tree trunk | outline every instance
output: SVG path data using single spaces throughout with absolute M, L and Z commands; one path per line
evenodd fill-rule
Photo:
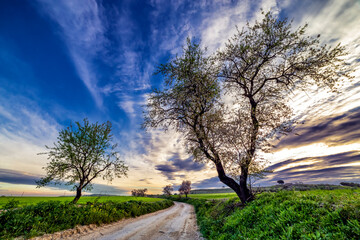
M 243 196 L 246 200 L 246 202 L 251 201 L 253 197 L 247 186 L 248 172 L 248 168 L 245 166 L 241 166 L 240 185 L 240 189 Z
M 240 177 L 240 183 L 242 183 L 240 185 L 233 179 L 227 176 L 226 175 L 223 167 L 220 161 L 217 161 L 217 163 L 215 163 L 218 174 L 219 180 L 232 189 L 237 195 L 243 204 L 245 204 L 252 199 L 249 191 L 246 185 L 246 180 L 241 180 L 242 177 Z M 246 173 L 246 177 L 247 177 L 247 171 Z
M 74 199 L 73 200 L 73 204 L 76 204 L 80 198 L 82 194 L 82 192 L 81 194 L 82 188 L 78 187 L 76 190 L 76 195 Z

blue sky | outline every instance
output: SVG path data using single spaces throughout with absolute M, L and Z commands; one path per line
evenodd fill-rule
M 306 1 L 274 0 L 252 1 L 163 1 L 159 0 L 145 1 L 112 1 L 80 0 L 76 1 L 18 0 L 6 0 L 0 2 L 0 194 L 55 195 L 64 194 L 64 189 L 53 187 L 35 189 L 34 180 L 44 175 L 42 167 L 46 165 L 46 156 L 36 154 L 45 150 L 44 145 L 50 145 L 55 141 L 58 131 L 73 121 L 80 121 L 87 116 L 90 121 L 112 121 L 114 136 L 124 159 L 130 167 L 129 177 L 116 180 L 111 184 L 98 179 L 93 193 L 125 194 L 134 188 L 146 187 L 155 194 L 169 183 L 177 185 L 185 178 L 193 182 L 194 187 L 222 187 L 211 165 L 194 163 L 183 147 L 180 134 L 156 130 L 146 133 L 139 128 L 142 121 L 142 105 L 146 103 L 147 95 L 153 87 L 162 87 L 162 78 L 153 74 L 157 65 L 180 53 L 187 36 L 199 38 L 211 53 L 222 46 L 235 31 L 235 25 L 241 27 L 262 17 L 259 9 L 270 10 L 282 17 L 292 18 L 294 27 L 309 23 L 308 35 L 321 34 L 322 43 L 335 45 L 340 42 L 350 50 L 346 60 L 354 71 L 354 80 L 343 84 L 340 95 L 331 94 L 322 89 L 315 89 L 311 94 L 297 93 L 293 95 L 294 117 L 305 122 L 297 130 L 300 135 L 292 134 L 282 139 L 272 153 L 266 155 L 270 166 L 275 172 L 260 184 L 273 184 L 280 178 L 286 182 L 335 183 L 342 181 L 360 181 L 360 32 L 360 2 L 355 0 L 344 1 L 328 0 Z

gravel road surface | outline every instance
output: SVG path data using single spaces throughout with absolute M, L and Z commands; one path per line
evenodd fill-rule
M 97 227 L 93 225 L 89 226 L 78 227 L 74 229 L 47 235 L 37 238 L 38 239 L 76 239 L 87 240 L 91 239 L 108 240 L 159 240 L 188 239 L 190 240 L 203 239 L 198 231 L 196 220 L 196 217 L 193 206 L 185 203 L 175 202 L 175 205 L 169 208 L 135 218 L 127 219 L 110 224 Z

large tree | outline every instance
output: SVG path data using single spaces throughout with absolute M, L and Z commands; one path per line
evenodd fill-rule
M 184 133 L 185 145 L 198 161 L 212 161 L 216 168 L 220 181 L 235 191 L 243 203 L 252 199 L 252 195 L 247 186 L 247 182 L 251 169 L 257 169 L 260 164 L 255 160 L 259 159 L 256 153 L 260 150 L 267 150 L 272 137 L 292 130 L 291 111 L 286 98 L 289 93 L 298 88 L 306 89 L 307 85 L 329 86 L 332 90 L 341 77 L 348 75 L 343 71 L 344 62 L 340 58 L 344 53 L 344 49 L 339 46 L 332 48 L 320 45 L 318 37 L 314 38 L 305 36 L 305 26 L 293 31 L 287 20 L 279 20 L 270 13 L 266 13 L 263 20 L 238 32 L 226 45 L 224 49 L 213 56 L 206 57 L 199 44 L 188 40 L 182 56 L 176 57 L 167 63 L 160 66 L 158 72 L 164 76 L 166 86 L 161 90 L 156 90 L 150 95 L 144 122 L 144 128 L 162 127 L 166 129 L 172 126 L 176 131 Z M 232 106 L 224 101 L 224 93 L 232 95 L 236 104 Z
M 249 23 L 243 30 L 237 29 L 237 33 L 230 39 L 222 50 L 217 52 L 217 56 L 221 69 L 219 76 L 224 83 L 225 88 L 235 96 L 236 109 L 232 119 L 236 123 L 231 126 L 233 131 L 224 137 L 229 150 L 236 149 L 233 153 L 233 159 L 236 164 L 232 164 L 240 173 L 240 187 L 247 197 L 251 197 L 246 185 L 249 174 L 249 170 L 257 157 L 256 155 L 259 150 L 266 151 L 272 145 L 268 143 L 275 137 L 291 131 L 294 123 L 290 121 L 292 112 L 289 96 L 296 89 L 307 91 L 309 86 L 316 85 L 321 88 L 326 87 L 330 90 L 336 90 L 337 84 L 343 79 L 349 77 L 346 71 L 346 65 L 342 57 L 346 54 L 343 47 L 339 45 L 332 47 L 320 44 L 320 36 L 310 37 L 305 35 L 307 24 L 293 31 L 290 21 L 286 19 L 280 20 L 270 12 L 264 14 L 262 21 L 256 21 L 251 27 Z
M 105 180 L 112 181 L 114 177 L 126 176 L 128 168 L 120 157 L 116 150 L 117 144 L 113 144 L 111 132 L 112 125 L 109 121 L 105 123 L 101 124 L 96 123 L 92 124 L 85 118 L 82 123 L 76 122 L 74 127 L 72 124 L 68 127 L 60 131 L 57 140 L 53 147 L 45 146 L 49 151 L 41 154 L 47 154 L 50 161 L 45 168 L 47 175 L 37 182 L 39 188 L 53 182 L 56 184 L 60 184 L 65 181 L 67 185 L 72 185 L 76 191 L 76 195 L 72 203 L 76 203 L 82 195 L 82 190 L 92 190 L 92 182 L 96 177 L 101 177 Z

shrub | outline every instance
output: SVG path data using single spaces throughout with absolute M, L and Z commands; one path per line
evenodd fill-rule
M 16 201 L 13 197 L 13 199 L 11 199 L 2 207 L 5 209 L 13 209 L 18 207 L 20 202 L 17 200 Z

